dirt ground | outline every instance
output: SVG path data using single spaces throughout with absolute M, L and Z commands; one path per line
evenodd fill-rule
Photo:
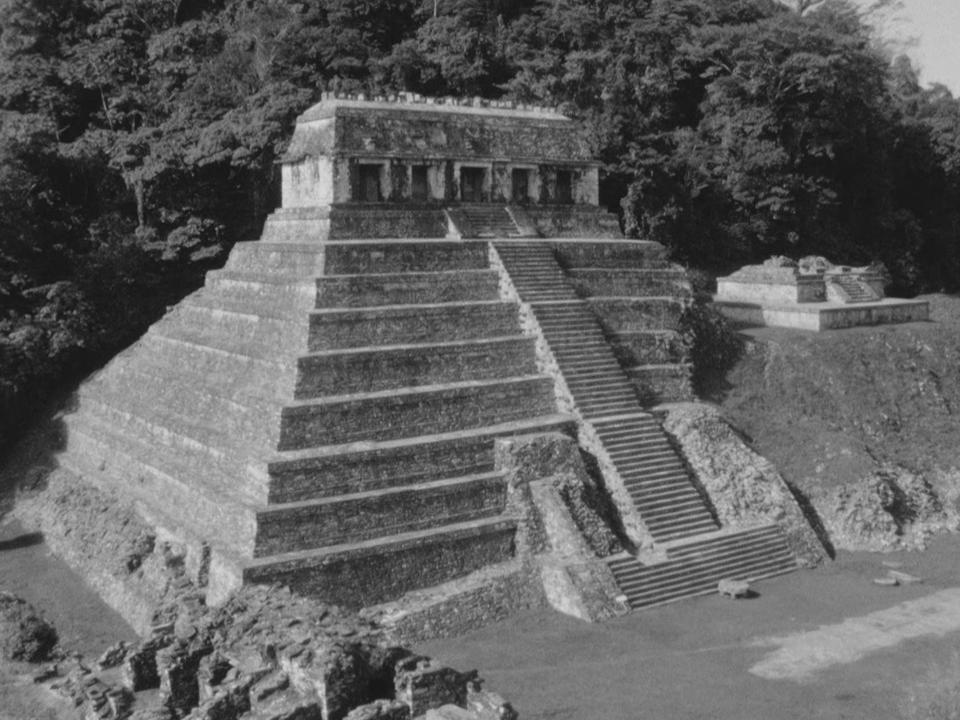
M 549 612 L 530 613 L 460 638 L 426 643 L 420 650 L 456 667 L 477 667 L 493 689 L 510 699 L 525 720 L 599 719 L 608 720 L 807 720 L 814 719 L 881 720 L 901 717 L 900 708 L 911 686 L 927 677 L 934 668 L 952 663 L 960 649 L 960 632 L 907 639 L 890 648 L 870 653 L 856 662 L 832 665 L 804 680 L 771 680 L 756 676 L 749 670 L 776 649 L 770 638 L 809 631 L 960 586 L 960 536 L 936 539 L 926 552 L 889 554 L 841 553 L 836 562 L 756 584 L 759 595 L 751 600 L 733 601 L 712 596 L 641 611 L 601 624 L 591 625 Z M 882 561 L 903 563 L 902 569 L 925 579 L 921 585 L 878 587 L 871 580 L 888 572 Z
M 478 668 L 490 688 L 512 701 L 525 720 L 641 720 L 649 717 L 658 720 L 785 720 L 818 718 L 872 720 L 901 717 L 898 708 L 911 685 L 922 680 L 934 667 L 950 664 L 960 651 L 960 632 L 910 639 L 849 664 L 834 664 L 807 680 L 767 680 L 749 670 L 777 649 L 769 639 L 837 623 L 960 586 L 960 536 L 939 537 L 926 552 L 889 554 L 841 553 L 837 561 L 811 571 L 802 571 L 757 584 L 758 597 L 737 602 L 711 596 L 638 612 L 601 624 L 588 624 L 548 611 L 531 612 L 460 638 L 425 643 L 419 650 L 457 668 Z M 64 648 L 94 658 L 114 641 L 133 638 L 133 632 L 59 560 L 49 554 L 41 541 L 10 522 L 0 526 L 0 589 L 19 593 L 44 611 L 59 629 Z M 29 665 L 0 667 L 0 720 L 59 720 L 71 717 L 67 708 L 28 679 Z M 888 572 L 884 562 L 902 562 L 902 569 L 923 578 L 923 583 L 892 588 L 876 586 L 871 580 Z
M 0 590 L 13 593 L 25 599 L 39 609 L 58 631 L 61 648 L 67 653 L 78 652 L 93 661 L 110 645 L 121 640 L 134 640 L 136 636 L 119 615 L 103 603 L 97 594 L 61 560 L 51 554 L 38 534 L 25 532 L 18 523 L 5 519 L 0 522 Z M 76 711 L 61 698 L 32 681 L 31 675 L 37 671 L 38 666 L 24 663 L 4 663 L 0 660 L 0 720 L 64 720 L 76 718 Z

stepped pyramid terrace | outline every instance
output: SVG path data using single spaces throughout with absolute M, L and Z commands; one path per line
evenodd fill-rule
M 433 633 L 455 632 L 523 607 L 545 604 L 589 620 L 716 590 L 719 579 L 756 579 L 792 570 L 797 562 L 777 524 L 722 528 L 709 499 L 649 408 L 659 402 L 691 398 L 689 366 L 677 327 L 692 294 L 685 276 L 657 243 L 622 239 L 616 219 L 598 206 L 598 166 L 578 125 L 553 110 L 493 102 L 328 95 L 300 117 L 282 164 L 283 205 L 267 219 L 261 240 L 236 244 L 224 267 L 79 389 L 75 409 L 64 417 L 68 440 L 59 462 L 91 482 L 134 500 L 162 535 L 187 547 L 187 568 L 214 604 L 243 583 L 282 583 L 303 594 L 351 607 L 374 607 L 392 622 Z

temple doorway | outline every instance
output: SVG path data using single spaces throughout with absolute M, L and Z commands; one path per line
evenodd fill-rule
M 486 169 L 481 167 L 461 167 L 460 172 L 460 188 L 461 200 L 464 202 L 484 202 L 484 188 L 486 173 Z

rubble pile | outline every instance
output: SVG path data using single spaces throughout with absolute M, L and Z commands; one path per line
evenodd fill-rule
M 275 586 L 246 586 L 220 608 L 208 608 L 190 582 L 182 577 L 171 589 L 166 602 L 157 610 L 150 635 L 135 645 L 119 643 L 100 656 L 96 672 L 76 658 L 62 662 L 50 686 L 73 702 L 86 720 L 180 720 L 410 720 L 423 717 L 498 720 L 516 718 L 516 712 L 497 695 L 484 691 L 476 672 L 462 673 L 405 649 L 388 645 L 380 629 L 372 620 L 292 594 L 288 589 Z

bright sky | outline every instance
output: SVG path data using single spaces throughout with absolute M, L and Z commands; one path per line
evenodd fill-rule
M 901 0 L 903 8 L 899 14 L 899 18 L 886 24 L 883 34 L 899 43 L 913 40 L 914 44 L 906 47 L 907 54 L 911 56 L 921 72 L 921 81 L 925 84 L 936 82 L 947 85 L 955 96 L 960 96 L 960 0 Z M 869 4 L 867 0 L 857 0 L 863 4 Z

